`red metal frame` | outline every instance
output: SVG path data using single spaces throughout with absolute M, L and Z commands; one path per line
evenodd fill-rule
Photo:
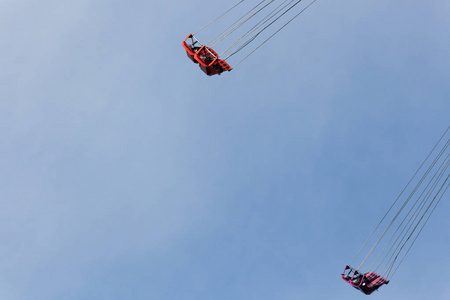
M 203 72 L 210 76 L 218 74 L 219 75 L 225 71 L 231 71 L 232 69 L 226 61 L 219 59 L 219 55 L 211 48 L 207 47 L 200 42 L 193 34 L 189 34 L 182 43 L 183 48 L 186 50 L 187 55 L 194 63 L 198 63 Z M 190 38 L 192 41 L 192 45 L 197 43 L 202 47 L 198 47 L 197 51 L 194 51 L 194 47 L 189 46 L 186 41 Z
M 195 57 L 195 53 L 192 49 L 186 42 L 190 37 L 193 41 L 193 35 L 191 34 L 189 34 L 185 39 L 182 44 L 183 48 L 186 50 L 187 56 L 195 63 L 199 63 L 195 60 L 194 55 Z
M 210 67 L 217 61 L 218 57 L 217 53 L 212 49 L 208 47 L 204 46 L 202 46 L 195 54 L 194 58 L 196 59 L 199 64 L 207 68 Z M 215 57 L 211 62 L 212 63 L 206 64 L 206 63 L 200 56 L 202 53 L 202 51 L 208 52 Z
M 202 70 L 204 72 L 209 76 L 221 73 L 220 68 L 216 68 L 216 66 L 218 59 L 218 54 L 212 49 L 208 47 L 204 46 L 202 46 L 195 54 L 194 58 L 199 64 L 199 66 Z M 213 57 L 212 60 L 209 57 L 210 54 Z M 211 62 L 207 62 L 211 60 Z
M 347 265 L 341 275 L 342 279 L 348 283 L 355 288 L 367 295 L 371 294 L 384 284 L 388 284 L 390 281 L 382 277 L 378 274 L 374 272 L 370 272 L 363 274 L 359 273 L 358 270 L 353 269 L 352 267 Z M 354 276 L 360 276 L 359 281 L 356 283 L 352 282 L 358 278 Z M 347 274 L 347 270 L 349 270 Z

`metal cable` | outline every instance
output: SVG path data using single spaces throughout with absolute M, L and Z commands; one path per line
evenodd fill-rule
M 383 263 L 389 255 L 392 251 L 392 253 L 385 266 L 380 273 L 384 273 L 384 272 L 402 243 L 412 226 L 414 225 L 417 218 L 425 206 L 430 197 L 430 192 L 428 192 L 428 195 L 426 195 L 417 207 L 413 214 L 405 225 L 393 244 L 375 270 L 376 271 Z M 424 190 L 419 197 L 419 200 L 428 188 L 430 182 Z M 418 203 L 416 202 L 409 212 L 410 213 L 414 207 Z M 406 217 L 399 226 L 400 228 L 406 218 Z M 396 236 L 394 235 L 397 231 L 392 235 L 391 239 Z M 373 264 L 370 268 L 372 269 Z M 394 248 L 395 246 L 395 250 L 393 250 Z
M 246 0 L 242 0 L 228 10 L 226 11 L 218 17 L 206 25 L 194 34 L 195 35 L 196 35 L 215 22 L 221 18 L 229 12 L 244 2 Z
M 404 244 L 402 246 L 398 253 L 394 259 L 394 260 L 392 263 L 391 267 L 388 272 L 386 276 L 387 277 L 389 277 L 391 271 L 394 265 L 395 260 L 397 259 L 399 254 L 400 254 L 407 242 L 411 237 L 421 222 L 439 194 L 450 176 L 450 174 L 445 180 L 431 202 L 430 203 L 426 210 L 423 214 L 411 233 L 408 237 Z M 416 238 L 417 240 L 418 234 L 414 240 L 415 243 Z M 447 166 L 448 168 L 448 163 Z
M 258 8 L 261 4 L 263 4 L 267 0 L 263 0 L 237 20 L 231 25 L 214 38 L 209 42 L 208 43 L 209 46 L 213 47 L 222 41 L 227 37 L 246 23 L 251 19 L 254 17 L 266 7 L 275 1 L 276 0 L 272 0 L 261 8 L 251 15 L 246 19 L 240 23 L 236 25 L 236 23 L 237 23 L 254 10 Z
M 396 235 L 398 231 L 402 226 L 405 221 L 413 210 L 416 205 L 422 197 L 425 192 L 436 175 L 435 174 L 422 192 L 417 199 L 396 229 L 389 240 L 383 248 L 375 260 L 372 264 L 369 269 L 371 270 L 378 260 L 386 248 L 392 240 Z M 379 267 L 387 257 L 394 247 L 398 241 L 398 240 L 408 225 L 412 220 L 413 216 L 417 213 L 417 210 L 427 198 L 425 197 L 420 203 L 416 210 L 408 221 L 387 253 L 376 269 L 380 268 Z M 436 157 L 433 162 L 429 167 L 427 171 L 423 176 L 422 179 L 426 177 L 446 150 L 450 143 L 450 139 Z M 407 199 L 407 203 L 415 193 L 423 181 L 424 180 L 420 180 L 415 189 L 411 193 Z
M 286 23 L 274 33 L 270 36 L 251 52 L 234 66 L 233 68 L 237 67 L 240 64 L 261 47 L 274 36 L 278 33 L 296 18 L 307 9 L 314 3 L 318 0 L 314 0 Z M 279 19 L 279 18 L 296 5 L 302 1 L 300 0 L 285 12 L 279 17 L 263 29 L 255 36 L 250 40 L 252 41 L 263 31 L 269 26 Z M 246 46 L 249 44 L 247 43 L 236 51 L 229 55 L 226 59 L 237 53 L 237 52 L 241 50 Z
M 279 16 L 273 21 L 266 26 L 251 38 L 247 41 L 235 51 L 225 58 L 226 59 L 237 53 L 243 49 L 255 39 L 263 32 L 278 20 L 302 1 L 303 0 L 299 0 L 296 2 Z M 272 36 L 279 32 L 282 29 L 300 14 L 313 3 L 317 0 L 314 0 L 313 2 L 298 14 L 295 16 L 271 36 L 265 41 L 264 40 L 263 44 L 268 40 L 272 38 Z M 250 53 L 251 54 L 254 52 Z
M 399 263 L 396 268 L 393 272 L 391 277 L 388 279 L 391 280 L 395 274 L 412 247 L 416 241 L 418 237 L 421 233 L 423 229 L 427 223 L 431 216 L 434 212 L 435 209 L 440 202 L 450 185 L 450 181 L 441 195 L 439 199 L 436 203 L 429 215 L 422 226 L 417 235 L 413 241 L 403 257 Z M 450 175 L 449 175 L 446 180 L 447 181 L 450 177 Z
M 389 275 L 390 271 L 394 265 L 397 258 L 408 241 L 425 215 L 429 208 L 433 204 L 434 198 L 428 207 L 422 215 L 422 216 L 417 223 L 415 222 L 431 197 L 432 194 L 442 178 L 448 167 L 450 162 L 449 157 L 450 159 L 450 153 L 449 153 L 442 164 L 441 164 L 431 180 L 424 190 L 424 192 L 428 190 L 424 199 L 420 205 L 420 209 L 410 218 L 413 218 L 411 223 L 407 230 L 404 234 L 402 238 L 383 269 L 381 273 L 384 273 L 387 267 L 388 272 L 387 276 Z M 416 224 L 414 228 L 411 232 L 408 238 L 406 238 L 411 229 L 414 224 Z M 429 185 L 433 180 L 434 182 L 429 190 L 428 189 Z M 434 180 L 435 177 L 439 173 L 440 173 L 437 178 Z M 391 263 L 390 267 L 387 266 Z
M 281 12 L 293 2 L 296 0 L 290 0 L 289 4 L 283 5 L 289 0 L 284 0 L 281 4 L 274 9 L 265 17 L 260 21 L 257 23 L 234 43 L 221 54 L 220 56 L 224 55 L 226 53 L 234 47 L 240 43 L 251 34 L 269 21 L 275 16 Z
M 398 201 L 410 184 L 426 162 L 444 137 L 446 135 L 450 128 L 450 126 L 449 126 L 429 153 L 425 159 L 422 163 L 408 182 L 407 184 L 398 196 L 394 202 L 377 225 L 359 250 L 349 265 L 353 264 L 353 263 L 365 247 L 366 245 L 375 233 L 385 219 Z M 367 259 L 368 255 L 366 258 Z

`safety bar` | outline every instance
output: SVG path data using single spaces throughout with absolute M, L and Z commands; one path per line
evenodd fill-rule
M 214 53 L 211 52 L 207 47 L 203 46 L 195 53 L 195 58 L 199 63 L 200 64 L 205 67 L 210 67 L 217 61 L 218 57 L 218 55 Z M 199 53 L 204 49 L 206 49 L 211 55 L 215 57 L 213 61 L 209 64 L 204 63 L 202 59 L 199 57 Z

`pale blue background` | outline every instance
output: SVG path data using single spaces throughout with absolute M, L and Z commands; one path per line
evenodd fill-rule
M 345 284 L 338 276 L 450 122 L 450 1 L 321 0 L 233 72 L 209 78 L 186 58 L 180 43 L 188 33 L 196 31 L 230 5 L 223 1 L 107 1 L 95 0 L 59 1 L 1 0 L 0 11 L 0 300 L 106 299 L 217 300 L 361 299 L 367 297 Z M 447 194 L 392 282 L 371 297 L 378 299 L 450 299 L 449 218 L 450 202 Z

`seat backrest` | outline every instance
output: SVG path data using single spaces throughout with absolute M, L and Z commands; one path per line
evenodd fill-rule
M 376 273 L 374 272 L 369 272 L 364 275 L 364 276 L 366 279 L 366 285 L 369 287 L 373 287 L 380 286 L 387 283 L 389 281 Z

